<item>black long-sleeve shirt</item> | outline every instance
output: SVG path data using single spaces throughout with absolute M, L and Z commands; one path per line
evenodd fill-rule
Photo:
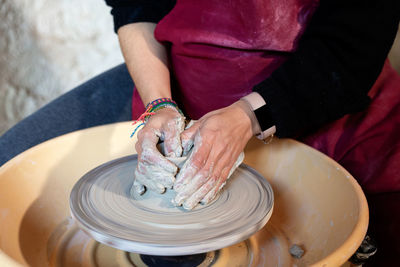
M 107 4 L 112 7 L 111 14 L 113 15 L 114 23 L 114 29 L 116 33 L 119 28 L 125 25 L 130 23 L 141 22 L 149 22 L 158 23 L 166 14 L 170 12 L 175 5 L 177 0 L 105 0 Z
M 270 77 L 254 87 L 253 91 L 257 92 L 269 103 L 256 114 L 262 128 L 271 123 L 265 119 L 272 119 L 277 129 L 276 135 L 280 137 L 292 137 L 308 130 L 314 129 L 330 121 L 337 119 L 346 114 L 356 112 L 366 108 L 370 100 L 367 94 L 380 72 L 395 37 L 400 19 L 400 0 L 322 0 L 300 40 L 297 50 L 289 56 L 288 60 L 272 73 Z M 172 9 L 177 1 L 161 0 L 106 0 L 107 4 L 111 6 L 115 24 L 115 32 L 123 25 L 136 22 L 158 22 Z

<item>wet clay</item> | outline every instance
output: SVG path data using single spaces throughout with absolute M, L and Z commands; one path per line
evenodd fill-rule
M 150 190 L 142 195 L 129 190 L 132 183 L 131 175 L 137 160 L 137 154 L 104 164 L 88 173 L 77 182 L 71 193 L 70 201 L 72 213 L 77 220 L 79 225 L 95 239 L 101 242 L 122 250 L 144 254 L 152 253 L 156 255 L 188 255 L 216 250 L 244 240 L 263 227 L 271 216 L 273 205 L 273 194 L 269 183 L 260 175 L 252 169 L 244 165 L 237 169 L 217 199 L 207 205 L 199 205 L 190 212 L 172 204 L 171 200 L 174 195 L 173 190 L 168 190 L 163 194 L 159 194 Z

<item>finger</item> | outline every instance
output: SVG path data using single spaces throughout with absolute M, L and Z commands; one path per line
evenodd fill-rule
M 172 188 L 173 185 L 175 181 L 175 174 L 173 173 L 168 172 L 161 168 L 155 165 L 146 165 L 146 163 L 139 162 L 137 166 L 137 171 L 141 176 L 146 178 L 146 180 L 151 180 L 157 183 L 159 183 L 168 188 Z M 146 185 L 145 181 L 144 184 Z
M 150 127 L 145 126 L 145 127 L 141 129 L 138 133 L 138 139 L 137 143 L 142 147 L 143 146 L 143 142 L 148 141 L 149 144 L 153 143 L 154 145 L 155 146 L 158 142 L 160 138 L 161 134 L 161 132 L 160 131 Z
M 194 143 L 195 135 L 198 130 L 200 126 L 200 123 L 194 123 L 196 122 L 192 120 L 188 125 L 185 130 L 186 131 L 183 131 L 181 135 L 181 139 L 183 150 L 183 155 L 187 155 L 188 153 L 192 148 Z
M 192 127 L 198 120 L 192 120 L 194 119 L 190 120 L 186 127 L 185 126 L 185 130 L 186 130 Z
M 200 133 L 196 134 L 194 149 L 190 155 L 188 160 L 185 163 L 181 170 L 178 174 L 174 185 L 174 189 L 178 191 L 184 186 L 188 184 L 192 178 L 196 175 L 197 172 L 203 168 L 206 163 L 208 158 L 211 151 L 211 143 L 202 140 Z
M 185 185 L 183 185 L 176 190 L 178 193 L 176 197 L 176 202 L 178 205 L 182 203 L 187 201 L 187 199 L 192 199 L 187 206 L 192 207 L 197 204 L 211 188 L 205 187 L 206 190 L 208 188 L 207 192 L 200 191 L 196 194 L 199 189 L 210 180 L 210 177 L 220 177 L 221 172 L 223 167 L 228 164 L 231 159 L 231 153 L 224 153 L 225 147 L 217 145 L 212 148 L 206 163 L 201 171 L 196 174 L 194 178 L 190 180 L 190 182 Z M 219 167 L 213 167 L 217 165 Z M 211 178 L 215 180 L 217 178 Z M 198 202 L 192 202 L 197 201 Z
M 135 148 L 138 155 L 140 155 L 141 154 L 143 150 L 142 146 L 145 139 L 150 139 L 155 138 L 151 136 L 155 134 L 152 133 L 153 130 L 148 128 L 147 129 L 145 125 L 143 128 L 138 131 L 137 136 L 137 141 L 135 144 Z M 156 135 L 154 142 L 158 143 L 158 138 Z
M 182 154 L 182 148 L 180 134 L 183 132 L 184 128 L 184 118 L 181 116 L 175 118 L 167 124 L 167 129 L 164 129 L 164 144 L 165 156 L 170 157 L 180 157 Z
M 216 186 L 214 186 L 200 201 L 201 204 L 204 205 L 205 205 L 211 202 L 216 196 L 218 192 L 218 187 Z
M 224 178 L 226 180 L 230 178 L 230 177 L 237 168 L 243 161 L 244 157 L 244 153 L 242 152 L 237 156 L 231 156 L 232 154 L 230 150 L 227 150 L 223 155 L 216 165 L 216 166 L 212 175 L 215 176 Z M 226 170 L 225 169 L 229 170 L 228 174 L 225 174 Z
M 146 190 L 145 191 L 145 186 L 138 182 L 137 179 L 134 179 L 133 185 L 132 188 L 137 193 L 140 195 L 142 195 Z
M 193 139 L 184 139 L 186 140 L 182 140 L 182 147 L 183 151 L 182 152 L 182 156 L 187 156 L 190 152 L 193 147 L 194 143 Z
M 138 133 L 137 141 L 135 145 L 135 149 L 140 157 L 144 150 L 148 150 L 149 149 L 154 150 L 157 148 L 157 144 L 159 140 L 160 133 L 156 130 L 151 128 L 147 128 L 145 125 L 145 127 L 141 129 Z
M 221 176 L 221 183 L 219 186 L 218 191 L 219 191 L 223 188 L 226 183 L 226 182 L 231 176 L 237 168 L 243 161 L 244 157 L 244 152 L 241 152 L 238 156 L 233 158 L 234 159 L 236 159 L 234 163 L 231 163 L 222 171 Z M 228 169 L 229 171 L 229 172 L 227 171 Z
M 200 202 L 205 205 L 206 204 L 210 203 L 216 196 L 220 190 L 224 187 L 226 179 L 227 179 L 229 172 L 230 168 L 228 167 L 227 167 L 222 170 L 221 175 L 214 187 L 206 194 Z
M 178 192 L 179 191 L 189 182 L 191 178 L 195 176 L 199 169 L 188 159 L 184 164 L 179 173 L 177 174 L 175 182 L 173 188 L 174 186 L 174 190 Z
M 192 210 L 215 186 L 218 180 L 216 176 L 214 176 L 210 179 L 204 184 L 192 195 L 188 198 L 186 200 L 183 204 L 183 208 L 188 210 Z
M 175 174 L 178 170 L 176 166 L 171 162 L 164 157 L 157 148 L 157 144 L 159 140 L 161 135 L 160 131 L 153 129 L 148 130 L 143 130 L 139 132 L 138 139 L 139 146 L 141 147 L 141 151 L 139 159 L 141 161 L 146 162 L 150 165 L 158 165 L 163 168 L 167 171 Z
M 139 142 L 138 140 L 135 144 L 136 153 L 139 155 L 142 153 L 142 148 L 140 143 Z
M 203 171 L 198 173 L 185 187 L 184 186 L 180 192 L 179 190 L 176 196 L 174 201 L 176 205 L 180 206 L 181 205 L 200 188 L 206 183 L 209 178 L 209 171 L 207 170 L 208 171 Z
M 146 186 L 146 188 L 159 193 L 161 194 L 165 192 L 165 187 L 161 184 L 149 179 L 144 175 L 137 171 L 135 171 L 135 179 L 140 183 Z
M 177 172 L 177 166 L 173 163 L 165 158 L 155 147 L 148 146 L 147 148 L 143 150 L 140 156 L 139 161 L 144 164 L 146 164 L 150 167 L 151 166 L 156 166 L 165 170 L 166 171 L 175 175 Z
M 187 160 L 187 157 L 167 157 L 168 160 L 172 162 L 180 169 L 182 169 L 183 166 Z
M 174 174 L 169 173 L 163 170 L 156 168 L 151 168 L 148 173 L 147 176 L 147 177 L 151 177 L 150 181 L 151 180 L 161 184 L 165 187 L 170 188 L 172 188 L 175 181 L 175 177 Z
M 235 162 L 231 168 L 227 178 L 228 180 L 229 178 L 238 167 L 240 166 L 244 159 L 244 152 L 241 152 L 237 158 Z
M 220 177 L 223 169 L 231 164 L 232 159 L 231 158 L 231 150 L 225 146 L 224 145 L 216 144 L 211 151 L 207 161 L 206 166 L 213 166 L 213 168 L 211 171 L 210 176 Z

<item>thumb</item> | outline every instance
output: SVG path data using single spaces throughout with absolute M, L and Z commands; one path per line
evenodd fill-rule
M 200 123 L 198 121 L 192 120 L 191 120 L 184 131 L 181 134 L 181 139 L 183 151 L 183 155 L 186 156 L 193 146 L 194 142 L 195 134 L 199 128 L 200 127 Z
M 182 153 L 182 149 L 180 135 L 184 129 L 184 118 L 182 117 L 177 117 L 172 120 L 172 123 L 168 123 L 168 128 L 164 133 L 164 148 L 165 156 L 170 157 L 181 157 Z

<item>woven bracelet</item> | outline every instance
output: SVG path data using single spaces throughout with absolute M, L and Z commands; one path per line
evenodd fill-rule
M 172 107 L 176 109 L 182 116 L 184 116 L 183 112 L 179 109 L 176 103 L 176 102 L 169 98 L 161 98 L 153 101 L 146 105 L 146 109 L 144 113 L 135 121 L 134 121 L 132 125 L 139 123 L 137 122 L 141 122 L 135 129 L 131 135 L 130 137 L 133 137 L 134 135 L 141 126 L 145 125 L 151 116 L 155 114 L 155 112 L 167 107 Z
M 160 98 L 158 99 L 157 99 L 151 102 L 146 105 L 146 109 L 150 108 L 150 106 L 156 106 L 161 103 L 171 103 L 175 105 L 176 106 L 177 106 L 176 102 L 170 98 Z

